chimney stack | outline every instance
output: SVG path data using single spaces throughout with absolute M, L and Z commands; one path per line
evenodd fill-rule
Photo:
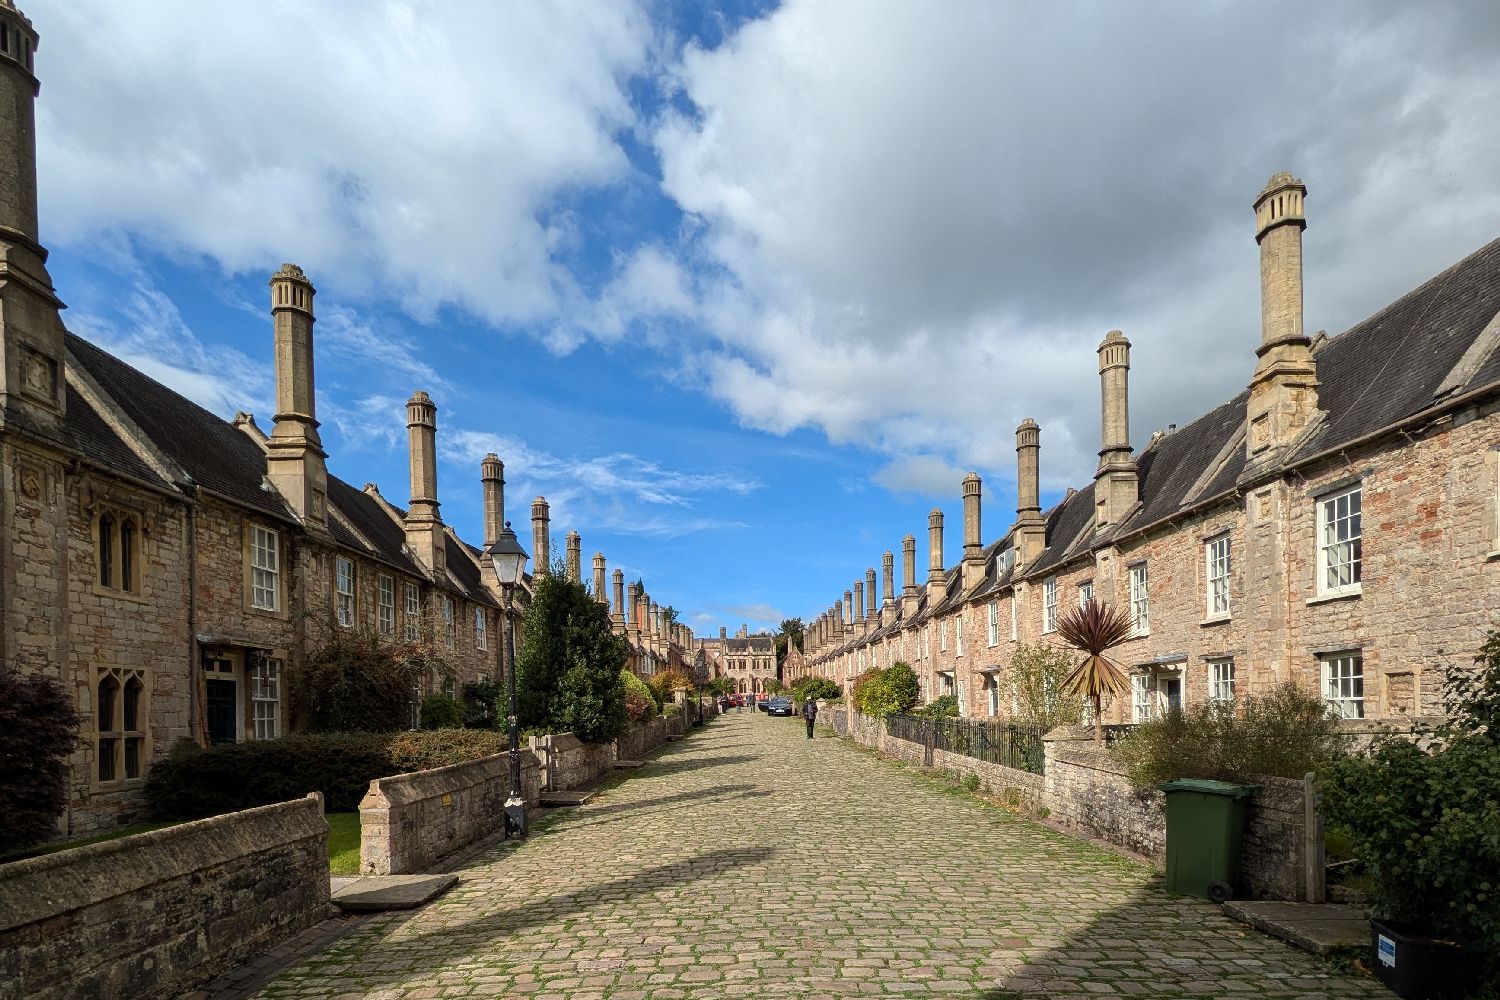
M 944 515 L 941 509 L 935 508 L 929 513 L 929 573 L 927 585 L 929 608 L 935 607 L 935 602 L 945 598 L 944 549 L 943 531 L 944 527 Z
M 1134 507 L 1138 499 L 1138 475 L 1128 438 L 1128 379 L 1130 343 L 1118 329 L 1108 333 L 1098 348 L 1101 395 L 1102 425 L 1100 463 L 1095 475 L 1096 531 L 1121 522 Z
M 607 577 L 607 569 L 605 555 L 601 552 L 597 552 L 593 558 L 593 595 L 596 601 L 607 606 L 609 600 L 606 581 Z
M 623 633 L 625 625 L 624 589 L 623 574 L 622 569 L 615 569 L 612 576 L 613 594 L 613 612 L 612 616 L 616 630 Z
M 35 74 L 34 55 L 40 39 L 31 21 L 8 0 L 0 0 L 0 24 L 4 29 L 7 42 L 0 52 L 0 104 L 5 110 L 0 148 L 0 240 L 20 243 L 34 253 L 41 250 L 39 243 L 36 155 L 35 101 L 41 86 Z
M 865 625 L 864 582 L 857 578 L 853 585 L 853 617 L 856 634 L 864 631 Z
M 1045 522 L 1041 513 L 1039 493 L 1039 425 L 1030 417 L 1023 419 L 1016 432 L 1016 441 L 1018 476 L 1018 504 L 1013 546 L 1017 557 L 1016 569 L 1028 566 L 1038 557 L 1045 546 Z
M 984 579 L 984 561 L 981 526 L 981 500 L 982 482 L 977 473 L 971 472 L 962 480 L 962 491 L 964 510 L 964 546 L 961 587 L 963 591 L 971 590 Z
M 854 617 L 855 607 L 853 603 L 853 590 L 845 590 L 843 600 L 843 632 L 845 636 L 852 636 L 854 632 Z
M 876 574 L 874 568 L 867 568 L 864 582 L 867 605 L 866 610 L 866 624 L 868 629 L 873 630 L 876 626 L 878 619 L 876 585 Z
M 1306 188 L 1300 180 L 1283 171 L 1273 176 L 1255 201 L 1256 238 L 1259 245 L 1262 301 L 1262 340 L 1257 352 L 1258 364 L 1250 385 L 1247 445 L 1251 470 L 1275 463 L 1281 450 L 1294 441 L 1315 417 L 1319 409 L 1316 364 L 1303 325 L 1302 235 L 1306 225 L 1304 206 Z
M 327 532 L 327 473 L 315 413 L 315 391 L 313 337 L 315 289 L 301 268 L 287 262 L 270 279 L 272 303 L 277 410 L 267 446 L 267 477 L 305 525 L 319 532 Z
M 889 626 L 895 620 L 894 571 L 894 557 L 892 551 L 888 550 L 883 553 L 882 562 L 882 572 L 883 592 L 880 619 L 882 626 Z
M 567 579 L 573 583 L 581 583 L 581 535 L 575 530 L 570 530 L 565 537 L 565 568 Z
M 903 537 L 903 592 L 901 604 L 901 614 L 903 619 L 909 622 L 916 611 L 919 598 L 919 593 L 916 582 L 916 539 L 911 533 Z
M 404 526 L 408 546 L 437 581 L 446 578 L 446 539 L 439 511 L 436 465 L 436 407 L 426 392 L 416 391 L 407 403 L 411 496 Z
M 533 576 L 538 579 L 550 573 L 550 536 L 549 532 L 550 512 L 549 505 L 544 496 L 537 496 L 532 503 L 533 565 Z
M 628 635 L 632 642 L 639 643 L 640 633 L 640 627 L 638 607 L 639 597 L 637 584 L 633 582 L 628 585 L 627 594 L 626 619 Z
M 503 464 L 495 453 L 489 453 L 483 458 L 481 466 L 481 476 L 483 491 L 484 517 L 484 544 L 487 548 L 498 540 L 505 524 Z

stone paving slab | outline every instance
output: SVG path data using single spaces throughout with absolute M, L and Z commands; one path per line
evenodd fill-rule
M 1314 954 L 1328 954 L 1333 952 L 1362 949 L 1368 951 L 1371 945 L 1370 921 L 1362 907 L 1345 904 L 1319 904 L 1272 901 L 1236 901 L 1224 904 L 1224 912 L 1232 917 Z
M 458 876 L 451 874 L 432 875 L 410 874 L 406 875 L 363 876 L 337 888 L 332 893 L 331 902 L 346 913 L 370 913 L 397 910 L 409 910 L 426 904 L 458 883 Z
M 607 780 L 593 803 L 540 818 L 533 838 L 495 845 L 463 866 L 460 884 L 421 911 L 379 914 L 262 987 L 261 997 L 513 997 L 534 1000 L 694 1000 L 771 997 L 1059 998 L 1144 997 L 1390 998 L 1375 981 L 1343 975 L 1315 958 L 1232 920 L 1212 903 L 1165 894 L 1153 869 L 981 803 L 833 738 L 806 740 L 800 722 L 756 714 L 727 716 L 662 751 L 649 769 Z
M 543 792 L 540 796 L 540 804 L 545 807 L 564 807 L 579 806 L 587 803 L 597 794 L 593 788 L 584 790 L 564 790 Z

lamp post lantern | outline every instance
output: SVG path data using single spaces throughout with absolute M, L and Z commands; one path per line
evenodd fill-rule
M 508 520 L 495 542 L 485 549 L 504 598 L 507 629 L 507 679 L 510 787 L 504 806 L 504 832 L 507 837 L 523 837 L 527 835 L 526 800 L 521 786 L 519 737 L 516 707 L 515 654 L 515 622 L 513 616 L 513 590 L 522 578 L 528 554 L 519 544 Z

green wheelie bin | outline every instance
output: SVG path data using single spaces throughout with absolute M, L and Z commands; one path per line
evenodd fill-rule
M 1249 802 L 1258 787 L 1212 780 L 1182 778 L 1161 783 L 1158 787 L 1166 794 L 1166 886 L 1170 892 L 1222 902 L 1232 899 L 1239 876 L 1241 849 Z

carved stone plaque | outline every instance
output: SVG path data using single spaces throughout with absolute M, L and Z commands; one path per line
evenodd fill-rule
M 56 404 L 56 366 L 54 360 L 32 349 L 22 347 L 20 359 L 20 380 L 22 393 L 50 404 Z

